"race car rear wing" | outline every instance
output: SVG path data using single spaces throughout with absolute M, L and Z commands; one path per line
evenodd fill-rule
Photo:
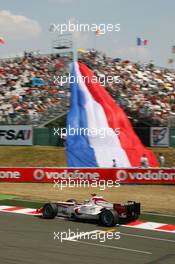
M 133 217 L 134 215 L 134 214 L 138 217 L 140 215 L 141 211 L 141 204 L 133 201 L 128 201 L 127 208 L 127 216 L 129 217 Z

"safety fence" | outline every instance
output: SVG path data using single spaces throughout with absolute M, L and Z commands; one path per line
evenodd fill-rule
M 68 168 L 64 167 L 60 168 L 36 168 L 32 167 L 26 168 L 21 168 L 18 167 L 14 168 L 0 168 L 0 182 L 29 182 L 42 183 L 65 182 L 69 181 L 70 182 L 92 182 L 107 181 L 111 181 L 111 184 L 117 183 L 142 184 L 175 184 L 175 168 L 147 168 L 149 169 L 137 168 L 128 169 L 122 168 Z
M 63 146 L 65 142 L 65 136 L 64 138 L 59 134 L 54 132 L 59 130 L 55 127 L 33 127 L 29 125 L 0 125 L 0 145 L 34 145 L 57 146 Z M 135 130 L 137 134 L 145 146 L 160 147 L 175 147 L 175 128 L 163 127 L 136 127 Z

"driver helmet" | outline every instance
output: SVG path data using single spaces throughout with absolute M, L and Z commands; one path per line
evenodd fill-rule
M 84 199 L 84 204 L 88 204 L 90 202 L 87 198 L 85 201 Z

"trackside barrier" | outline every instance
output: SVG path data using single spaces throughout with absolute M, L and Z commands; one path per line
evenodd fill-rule
M 108 181 L 110 180 L 114 182 L 127 183 L 162 184 L 175 184 L 175 168 L 152 168 L 148 169 L 136 168 L 129 169 L 117 168 L 68 168 L 64 167 L 60 168 L 32 168 L 34 167 L 26 168 L 18 168 L 20 167 L 12 168 L 6 168 L 0 167 L 0 182 L 29 182 L 44 183 L 57 181 L 83 181 L 92 182 L 101 180 Z

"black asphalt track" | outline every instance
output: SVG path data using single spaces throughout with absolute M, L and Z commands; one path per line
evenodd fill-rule
M 93 223 L 90 224 L 70 221 L 63 219 L 57 218 L 53 220 L 46 220 L 33 216 L 22 215 L 11 213 L 0 212 L 0 264 L 56 264 L 61 263 L 66 264 L 70 263 L 83 264 L 111 264 L 115 263 L 120 264 L 175 264 L 175 234 L 130 228 L 121 226 L 113 228 L 107 228 L 101 227 Z M 81 232 L 89 232 L 95 230 L 112 230 L 113 233 L 120 232 L 116 237 L 120 235 L 120 239 L 107 239 L 106 242 L 101 242 L 96 236 L 87 235 L 85 238 L 79 238 L 78 241 L 64 240 L 62 243 L 60 240 L 61 232 L 65 232 L 69 233 L 69 230 L 73 232 L 77 235 Z M 101 241 L 104 239 L 104 233 L 102 233 Z

